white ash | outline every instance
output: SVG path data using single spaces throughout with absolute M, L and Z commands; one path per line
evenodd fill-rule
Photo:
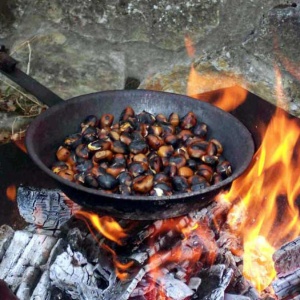
M 2 225 L 0 228 L 0 261 L 1 261 L 12 239 L 14 235 L 14 231 L 10 226 L 6 225 Z
M 50 278 L 53 284 L 63 291 L 67 292 L 74 299 L 80 299 L 80 292 L 78 289 L 78 284 L 97 288 L 97 283 L 95 277 L 93 276 L 94 268 L 92 264 L 88 263 L 85 257 L 79 252 L 73 252 L 69 245 L 66 251 L 61 254 L 59 254 L 50 268 Z

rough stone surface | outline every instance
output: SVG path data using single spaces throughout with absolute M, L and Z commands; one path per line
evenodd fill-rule
M 189 0 L 185 1 L 173 0 L 113 0 L 109 1 L 69 0 L 2 0 L 0 6 L 0 41 L 10 47 L 14 57 L 21 61 L 21 67 L 26 70 L 30 60 L 30 74 L 64 98 L 69 98 L 81 94 L 110 89 L 123 89 L 127 77 L 136 78 L 142 82 L 141 87 L 181 93 L 187 93 L 187 81 L 192 62 L 199 75 L 199 81 L 193 84 L 193 94 L 221 87 L 239 84 L 269 101 L 276 102 L 276 74 L 274 67 L 278 65 L 286 98 L 286 109 L 296 115 L 300 115 L 299 56 L 298 46 L 300 39 L 300 1 L 267 0 L 263 1 L 255 0 L 248 1 L 236 0 Z M 184 46 L 188 36 L 194 45 L 194 57 L 188 56 Z

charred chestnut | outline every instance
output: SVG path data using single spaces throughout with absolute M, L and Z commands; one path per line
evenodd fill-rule
M 181 176 L 174 176 L 172 179 L 172 185 L 175 191 L 180 192 L 187 192 L 187 190 L 189 186 L 188 182 L 186 178 Z
M 109 174 L 102 174 L 97 177 L 97 180 L 100 187 L 105 190 L 111 190 L 115 189 L 118 185 L 119 182 L 118 181 L 116 178 Z
M 111 161 L 113 157 L 113 152 L 110 150 L 102 150 L 98 151 L 94 154 L 93 159 L 96 162 L 105 161 L 103 160 L 107 161 Z
M 132 141 L 133 140 L 129 132 L 122 132 L 120 136 L 120 139 L 119 140 L 128 146 Z
M 131 118 L 135 117 L 135 113 L 132 107 L 129 106 L 127 107 L 122 111 L 120 116 L 119 121 L 125 121 L 129 119 L 130 118 Z
M 207 164 L 211 165 L 215 165 L 218 161 L 218 156 L 210 155 L 203 155 L 201 158 L 202 161 Z
M 138 192 L 144 194 L 150 192 L 153 186 L 153 176 L 151 175 L 143 175 L 145 176 L 140 176 L 136 177 L 133 181 L 132 187 L 135 192 Z
M 160 196 L 158 197 L 165 196 L 169 196 L 173 194 L 172 191 L 172 187 L 164 183 L 158 183 L 154 185 L 152 190 L 150 191 L 150 195 L 153 196 Z
M 185 166 L 187 161 L 184 155 L 180 154 L 176 154 L 174 155 L 169 158 L 169 162 L 172 166 L 173 163 L 178 169 L 184 166 Z
M 120 184 L 119 187 L 119 193 L 122 195 L 131 195 L 132 193 L 131 187 L 127 185 L 124 185 Z
M 111 150 L 116 153 L 119 153 L 124 154 L 128 153 L 128 148 L 126 144 L 120 141 L 114 141 L 111 146 Z
M 90 127 L 94 127 L 97 126 L 98 120 L 98 118 L 94 115 L 90 115 L 86 117 L 81 124 L 81 126 L 82 128 L 92 126 Z
M 163 166 L 161 158 L 156 154 L 156 155 L 151 156 L 149 159 L 149 163 L 151 170 L 152 170 L 156 173 L 158 173 L 162 170 Z
M 129 143 L 129 151 L 134 154 L 145 153 L 148 151 L 148 146 L 146 142 L 142 139 L 134 139 L 130 145 Z
M 216 146 L 217 150 L 217 155 L 221 155 L 223 152 L 223 147 L 221 143 L 216 139 L 211 139 L 210 142 L 214 144 Z
M 109 127 L 112 125 L 114 118 L 115 117 L 111 114 L 103 114 L 100 119 L 100 128 L 104 128 Z
M 163 129 L 161 125 L 157 123 L 152 124 L 154 125 L 149 126 L 148 133 L 148 134 L 152 134 L 157 136 L 161 136 L 163 132 Z
M 96 179 L 93 174 L 87 174 L 84 178 L 84 185 L 88 186 L 86 187 L 98 188 L 99 185 L 97 180 Z
M 186 166 L 184 166 L 178 169 L 178 175 L 181 176 L 185 177 L 186 178 L 191 177 L 194 173 L 192 169 Z
M 156 117 L 156 121 L 159 122 L 167 122 L 168 121 L 166 116 L 164 114 L 160 113 L 161 114 L 157 114 Z
M 195 114 L 193 112 L 189 112 L 181 119 L 180 123 L 180 127 L 183 129 L 189 129 L 195 126 L 196 126 L 197 122 L 197 118 Z
M 199 137 L 204 138 L 206 137 L 208 130 L 208 128 L 207 124 L 203 123 L 197 123 L 199 124 L 195 125 L 193 129 L 192 130 L 192 131 L 194 135 Z
M 137 176 L 142 174 L 146 172 L 148 168 L 146 163 L 141 162 L 132 162 L 132 163 L 128 165 L 128 169 L 131 174 L 135 177 L 137 177 Z
M 120 173 L 125 171 L 125 168 L 123 164 L 119 164 L 115 163 L 117 164 L 113 164 L 106 169 L 106 172 L 111 175 L 115 177 L 116 178 Z
M 170 177 L 174 177 L 177 173 L 177 171 L 178 171 L 176 166 L 174 165 L 169 165 L 165 167 L 163 171 L 166 175 Z
M 123 185 L 131 186 L 133 180 L 133 176 L 127 171 L 122 171 L 124 172 L 121 172 L 117 178 L 118 179 L 120 184 Z
M 140 123 L 142 123 L 150 125 L 154 123 L 155 121 L 155 116 L 150 113 L 146 111 L 142 111 L 140 114 L 136 115 L 137 121 Z
M 169 119 L 170 120 L 168 120 L 171 125 L 175 127 L 177 127 L 179 125 L 180 121 L 179 115 L 176 113 L 174 112 L 170 114 Z
M 80 133 L 74 133 L 76 134 L 69 135 L 64 141 L 64 145 L 69 148 L 74 149 L 80 144 L 82 143 L 82 137 Z
M 52 166 L 52 171 L 57 174 L 61 171 L 69 169 L 68 163 L 67 165 L 66 163 L 62 161 L 59 161 L 55 162 Z
M 168 184 L 172 181 L 171 180 L 170 176 L 166 175 L 168 174 L 162 173 L 158 173 L 154 175 L 154 182 L 155 184 L 159 183 L 163 183 Z
M 88 160 L 85 160 L 81 161 L 81 162 L 74 165 L 73 164 L 72 170 L 77 173 L 90 171 L 93 167 L 93 165 L 92 161 Z
M 110 141 L 102 139 L 103 140 L 99 140 L 99 139 L 88 144 L 88 150 L 92 152 L 98 151 L 101 150 L 109 150 L 111 147 L 112 143 Z
M 163 144 L 164 146 L 164 140 L 160 137 L 155 135 L 149 134 L 146 138 L 147 141 L 149 146 L 153 149 L 155 150 L 159 149 Z
M 57 174 L 61 177 L 69 181 L 74 181 L 74 172 L 72 170 L 66 169 L 68 170 L 62 170 Z
M 157 152 L 157 154 L 161 157 L 169 157 L 174 153 L 174 149 L 172 145 L 166 145 L 159 147 L 159 148 Z
M 222 178 L 226 178 L 232 174 L 232 170 L 231 165 L 228 161 L 224 161 L 220 163 L 216 166 L 216 171 L 220 176 L 221 174 Z
M 209 182 L 211 182 L 212 177 L 213 175 L 213 171 L 212 167 L 204 164 L 202 164 L 197 167 L 197 169 L 196 174 L 202 176 Z
M 84 159 L 88 159 L 89 157 L 89 151 L 88 146 L 84 144 L 81 144 L 77 146 L 75 152 L 77 156 L 82 158 Z
M 180 145 L 180 139 L 177 135 L 171 134 L 167 134 L 164 139 L 165 143 L 169 145 L 172 145 L 174 149 Z

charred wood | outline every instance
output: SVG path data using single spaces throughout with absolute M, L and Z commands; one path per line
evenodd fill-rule
M 31 187 L 19 187 L 17 194 L 17 200 L 20 213 L 27 223 L 34 224 L 37 228 L 41 228 L 47 230 L 56 230 L 58 229 L 71 218 L 73 214 L 81 208 L 81 207 L 72 201 L 67 197 L 59 190 L 39 189 Z
M 194 299 L 209 300 L 223 300 L 224 298 L 225 290 L 229 284 L 231 280 L 233 273 L 233 269 L 228 268 L 224 265 L 214 265 L 208 269 L 202 270 L 198 275 L 202 280 L 201 284 L 196 292 L 197 298 Z
M 233 294 L 225 293 L 224 296 L 224 300 L 251 300 L 251 298 L 245 296 Z
M 273 259 L 276 272 L 278 277 L 286 277 L 287 274 L 291 274 L 292 273 L 296 270 L 300 268 L 300 237 L 299 237 L 293 241 L 290 242 L 285 244 L 278 250 L 273 254 Z
M 0 263 L 10 243 L 13 238 L 14 234 L 14 230 L 10 227 L 7 225 L 2 225 L 0 228 Z
M 279 300 L 286 300 L 295 299 L 300 296 L 300 269 L 297 270 L 291 274 L 285 276 L 281 276 L 281 277 L 273 281 L 272 286 L 275 292 L 275 293 Z
M 40 271 L 39 268 L 44 264 L 45 264 L 50 254 L 50 252 L 56 242 L 55 238 L 49 236 L 34 234 L 24 231 L 16 231 L 10 245 L 4 255 L 0 265 L 0 277 L 6 281 L 6 282 L 14 292 L 18 291 L 22 282 L 24 283 L 23 288 L 26 283 L 32 279 L 37 277 Z

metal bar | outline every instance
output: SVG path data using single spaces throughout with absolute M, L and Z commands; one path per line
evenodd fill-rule
M 5 47 L 1 46 L 0 49 L 0 72 L 24 89 L 34 96 L 43 103 L 50 107 L 60 103 L 64 101 L 63 99 L 31 77 L 16 67 L 18 62 L 7 54 Z

